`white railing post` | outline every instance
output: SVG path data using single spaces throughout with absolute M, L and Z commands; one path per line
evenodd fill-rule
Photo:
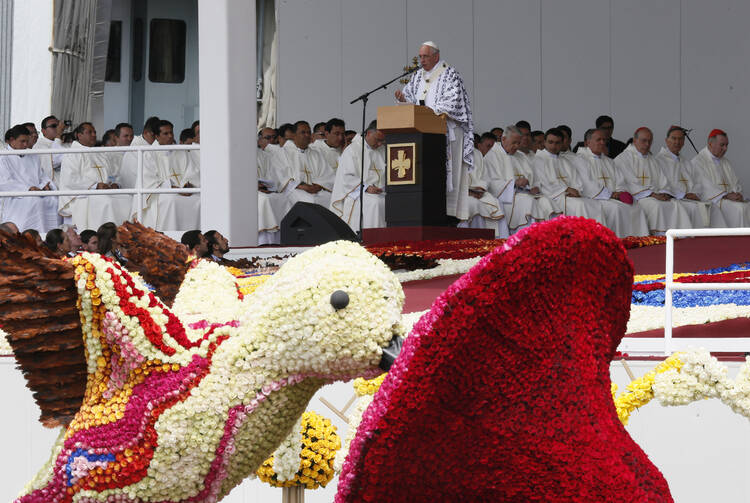
M 139 190 L 136 196 L 137 204 L 137 219 L 139 223 L 143 223 L 142 215 L 143 207 L 143 159 L 144 151 L 140 147 L 137 151 L 137 171 L 136 188 Z
M 664 307 L 665 311 L 664 336 L 664 352 L 665 356 L 671 355 L 672 349 L 672 311 L 673 299 L 672 295 L 674 262 L 674 241 L 673 230 L 668 230 L 666 234 L 666 252 L 665 275 L 665 303 Z

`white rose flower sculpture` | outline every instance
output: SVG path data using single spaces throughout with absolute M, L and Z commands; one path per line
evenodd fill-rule
M 54 447 L 52 457 L 16 501 L 23 502 L 113 501 L 216 502 L 257 469 L 292 430 L 315 392 L 328 382 L 378 374 L 383 350 L 404 333 L 400 321 L 404 298 L 400 283 L 384 264 L 357 244 L 344 241 L 320 246 L 291 259 L 251 295 L 243 298 L 233 276 L 216 264 L 201 262 L 187 273 L 171 310 L 121 266 L 96 254 L 85 253 L 73 259 L 88 373 L 85 401 Z

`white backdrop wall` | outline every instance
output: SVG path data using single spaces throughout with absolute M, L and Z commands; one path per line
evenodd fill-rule
M 746 189 L 750 193 L 750 167 L 741 161 L 750 158 L 750 149 L 743 126 L 750 101 L 750 67 L 744 63 L 750 48 L 750 38 L 746 36 L 746 20 L 750 18 L 750 2 L 739 0 L 718 0 L 709 3 L 693 0 L 477 0 L 461 2 L 437 0 L 278 0 L 279 46 L 279 124 L 303 118 L 314 123 L 335 116 L 345 119 L 349 129 L 360 129 L 361 105 L 349 105 L 350 100 L 397 75 L 416 53 L 421 42 L 430 38 L 440 44 L 442 57 L 460 70 L 472 99 L 476 132 L 526 119 L 534 129 L 545 129 L 565 122 L 572 127 L 577 141 L 601 113 L 615 117 L 615 137 L 625 142 L 640 125 L 650 126 L 655 132 L 654 151 L 659 151 L 667 128 L 674 123 L 695 129 L 692 137 L 700 150 L 709 131 L 717 126 L 730 133 L 729 155 Z M 372 96 L 368 108 L 368 120 L 375 118 L 376 107 L 393 103 L 393 86 Z M 693 150 L 687 145 L 683 152 L 692 158 Z

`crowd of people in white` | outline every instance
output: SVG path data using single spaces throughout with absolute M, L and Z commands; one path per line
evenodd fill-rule
M 729 136 L 718 128 L 710 133 L 706 147 L 689 162 L 682 156 L 686 131 L 675 125 L 666 130 L 665 147 L 655 155 L 651 151 L 653 132 L 647 127 L 638 128 L 627 145 L 612 138 L 614 122 L 608 115 L 597 118 L 596 127 L 586 131 L 582 142 L 571 149 L 572 131 L 565 125 L 537 132 L 525 121 L 474 136 L 473 164 L 455 215 L 458 226 L 494 229 L 496 237 L 505 237 L 531 224 L 563 214 L 593 218 L 623 237 L 665 233 L 668 228 L 685 228 L 750 226 L 750 203 L 746 202 L 737 176 L 726 156 Z M 296 201 L 318 204 L 334 212 L 356 231 L 359 227 L 359 206 L 363 201 L 363 227 L 385 227 L 385 136 L 373 121 L 362 136 L 346 129 L 343 120 L 335 118 L 312 127 L 305 121 L 259 130 L 257 155 L 259 240 L 260 244 L 278 243 L 280 222 Z M 84 121 L 72 131 L 72 141 L 63 142 L 63 122 L 52 115 L 41 121 L 41 136 L 33 123 L 18 125 L 5 132 L 5 150 L 48 149 L 49 155 L 0 155 L 0 191 L 91 190 L 130 188 L 137 186 L 137 152 L 63 153 L 66 146 L 79 149 L 96 146 L 174 145 L 173 124 L 155 117 L 148 118 L 139 137 L 130 124 L 119 124 L 98 142 L 93 124 Z M 138 215 L 137 197 L 106 193 L 100 196 L 48 197 L 0 197 L 0 222 L 12 222 L 19 230 L 34 229 L 42 234 L 65 225 L 78 229 L 96 229 L 108 221 L 117 225 Z M 143 154 L 143 188 L 191 188 L 200 186 L 200 157 L 197 151 L 148 151 Z M 142 223 L 162 231 L 200 228 L 200 198 L 198 194 L 169 193 L 142 197 Z M 180 134 L 180 143 L 200 143 L 200 125 L 198 121 Z M 364 142 L 365 170 L 363 196 L 360 200 L 360 175 Z

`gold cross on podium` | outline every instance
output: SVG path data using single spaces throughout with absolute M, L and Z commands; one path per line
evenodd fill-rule
M 391 162 L 392 167 L 398 171 L 398 178 L 403 178 L 408 170 L 411 166 L 411 159 L 405 158 L 406 152 L 403 150 L 399 150 L 397 154 L 398 158 Z
M 645 173 L 644 171 L 641 175 L 636 177 L 637 178 L 641 181 L 641 185 L 644 185 L 645 187 L 645 180 L 650 178 L 650 177 L 645 175 Z
M 106 182 L 102 176 L 102 167 L 97 165 L 94 165 L 93 168 L 97 169 L 97 172 L 101 182 L 102 183 Z
M 183 185 L 180 183 L 180 179 L 179 176 L 175 171 L 173 167 L 172 169 L 170 177 L 175 179 L 175 184 L 177 187 L 181 187 Z

